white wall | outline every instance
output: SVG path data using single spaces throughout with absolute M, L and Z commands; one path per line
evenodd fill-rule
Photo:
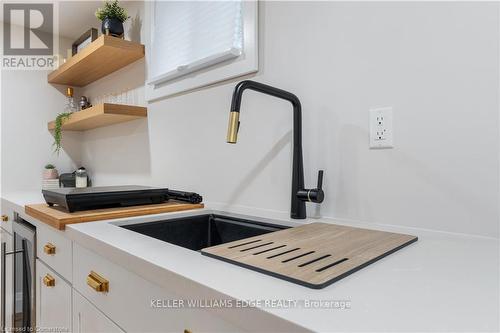
M 253 79 L 292 91 L 300 97 L 303 105 L 305 185 L 314 185 L 318 168 L 324 168 L 326 200 L 321 206 L 320 215 L 338 218 L 486 235 L 498 237 L 499 167 L 498 67 L 499 52 L 498 3 L 372 2 L 368 3 L 314 2 L 260 2 L 260 71 Z M 237 80 L 150 104 L 148 119 L 86 132 L 83 143 L 83 164 L 90 168 L 96 185 L 110 184 L 141 183 L 198 191 L 209 201 L 288 213 L 290 200 L 291 163 L 291 108 L 287 103 L 251 92 L 245 92 L 242 106 L 240 139 L 237 145 L 226 145 L 225 138 L 232 90 Z M 368 150 L 368 109 L 381 106 L 394 106 L 395 148 L 391 150 Z M 137 77 L 143 78 L 143 63 L 138 63 L 88 87 L 86 93 L 90 94 L 132 82 L 138 86 Z M 319 212 L 308 206 L 311 216 Z
M 1 141 L 1 193 L 29 190 L 41 190 L 43 169 L 48 162 L 55 165 L 60 173 L 73 171 L 80 160 L 80 135 L 76 133 L 69 133 L 63 137 L 63 149 L 59 155 L 53 153 L 53 137 L 47 128 L 47 122 L 54 120 L 57 114 L 63 112 L 66 101 L 64 93 L 64 87 L 53 86 L 47 83 L 47 75 L 50 71 L 38 70 L 2 70 L 1 71 L 0 111 Z M 62 50 L 71 45 L 71 41 L 57 38 Z
M 89 131 L 83 132 L 82 143 L 82 163 L 87 169 L 95 185 L 121 184 L 156 184 L 151 177 L 150 150 L 148 119 L 140 119 L 135 121 Z M 145 60 L 142 59 L 85 87 L 80 92 L 92 99 L 98 96 L 132 90 L 136 90 L 140 105 L 147 106 L 144 96 L 145 68 Z M 125 38 L 136 42 L 145 43 L 144 28 L 144 3 L 139 1 L 128 1 L 124 4 L 131 18 L 124 23 Z

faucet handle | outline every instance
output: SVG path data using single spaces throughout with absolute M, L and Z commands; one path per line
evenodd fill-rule
M 324 199 L 324 193 L 322 189 L 323 178 L 324 170 L 319 170 L 318 175 L 317 188 L 311 189 L 307 189 L 299 190 L 297 194 L 297 196 L 300 200 L 310 202 L 318 203 L 322 203 Z
M 318 172 L 317 189 L 322 189 L 323 180 L 323 176 L 324 170 L 319 170 Z
M 317 203 L 322 203 L 324 199 L 324 193 L 322 189 L 323 182 L 323 178 L 324 170 L 319 170 L 318 173 L 317 187 L 318 188 L 309 190 L 308 195 L 308 197 L 309 201 Z

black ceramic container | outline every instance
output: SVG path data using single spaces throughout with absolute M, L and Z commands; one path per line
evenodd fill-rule
M 121 37 L 123 36 L 124 30 L 123 23 L 119 20 L 115 18 L 105 18 L 102 22 L 102 33 L 107 35 L 109 30 L 109 35 L 111 35 L 115 37 Z

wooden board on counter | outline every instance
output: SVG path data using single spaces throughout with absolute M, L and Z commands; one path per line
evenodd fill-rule
M 305 225 L 265 234 L 203 249 L 202 254 L 225 261 L 315 289 L 320 289 L 388 255 L 417 240 L 416 236 L 323 223 L 312 223 Z
M 64 230 L 66 225 L 69 224 L 121 218 L 164 213 L 180 211 L 203 208 L 204 204 L 193 204 L 174 201 L 171 201 L 160 204 L 144 205 L 138 206 L 126 207 L 110 208 L 93 210 L 81 211 L 70 213 L 63 208 L 56 206 L 51 207 L 46 204 L 34 204 L 25 206 L 25 210 L 26 214 L 40 221 L 60 230 Z

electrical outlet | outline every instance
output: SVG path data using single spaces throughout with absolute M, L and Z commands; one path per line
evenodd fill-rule
M 394 148 L 393 139 L 393 116 L 392 107 L 385 107 L 381 108 L 370 109 L 370 141 L 369 139 L 370 148 L 374 149 L 381 148 Z

